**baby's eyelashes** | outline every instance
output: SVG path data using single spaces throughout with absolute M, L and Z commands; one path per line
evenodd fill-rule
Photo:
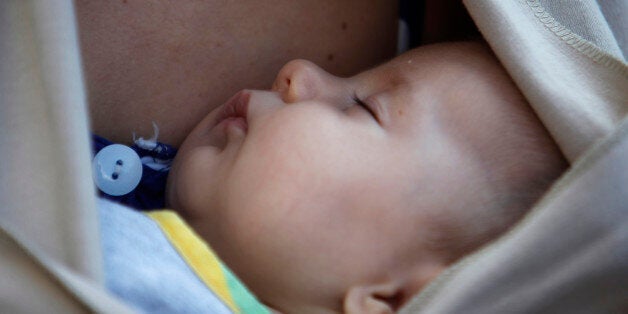
M 381 124 L 381 122 L 377 113 L 369 104 L 357 97 L 357 95 L 354 95 L 353 98 L 354 103 L 361 107 L 363 109 L 370 114 L 373 119 L 379 124 Z

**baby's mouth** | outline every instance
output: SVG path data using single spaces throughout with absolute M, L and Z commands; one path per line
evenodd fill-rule
M 230 142 L 237 142 L 247 134 L 248 130 L 248 114 L 249 100 L 251 96 L 251 91 L 244 90 L 237 93 L 233 96 L 219 108 L 215 109 L 217 112 L 208 124 L 208 128 L 202 133 L 208 144 L 217 148 L 221 151 L 225 149 Z
M 242 90 L 230 98 L 222 107 L 214 122 L 214 128 L 221 126 L 227 132 L 234 127 L 243 131 L 245 134 L 248 129 L 248 125 L 247 116 L 249 101 L 251 95 L 250 91 Z

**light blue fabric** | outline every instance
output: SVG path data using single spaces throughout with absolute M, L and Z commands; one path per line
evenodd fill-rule
M 101 238 L 104 260 L 106 286 L 114 294 L 142 312 L 151 313 L 232 313 L 229 309 L 211 292 L 193 272 L 170 244 L 156 223 L 145 215 L 121 205 L 105 199 L 99 199 L 97 204 L 100 218 Z

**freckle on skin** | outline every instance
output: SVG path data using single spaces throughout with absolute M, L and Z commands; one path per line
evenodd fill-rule
M 333 54 L 329 54 L 327 57 L 328 62 L 329 61 L 333 61 L 334 57 L 334 55 Z
M 342 22 L 341 27 L 342 30 L 346 30 L 348 28 L 348 24 L 346 22 Z
M 398 110 L 398 115 L 401 116 L 404 114 L 403 111 L 404 110 Z

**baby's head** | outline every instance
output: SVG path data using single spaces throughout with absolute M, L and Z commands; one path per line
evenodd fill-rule
M 350 78 L 334 77 L 307 61 L 292 61 L 278 75 L 272 91 L 243 91 L 206 117 L 183 142 L 169 177 L 167 196 L 169 205 L 180 212 L 228 265 L 263 302 L 280 311 L 295 313 L 320 313 L 335 312 L 364 313 L 392 311 L 454 261 L 504 232 L 515 223 L 563 170 L 566 163 L 550 137 L 490 51 L 480 44 L 463 43 L 428 46 L 413 50 L 381 66 Z

